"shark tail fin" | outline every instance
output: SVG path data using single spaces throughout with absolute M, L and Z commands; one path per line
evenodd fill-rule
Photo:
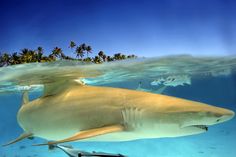
M 31 133 L 24 133 L 22 134 L 17 138 L 16 139 L 9 142 L 1 146 L 7 146 L 15 143 L 29 137 L 32 137 L 34 135 Z

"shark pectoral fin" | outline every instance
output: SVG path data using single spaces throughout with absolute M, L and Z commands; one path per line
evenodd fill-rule
M 62 140 L 50 142 L 43 144 L 37 144 L 33 146 L 49 145 L 62 143 L 67 142 L 75 141 L 79 140 L 93 137 L 101 135 L 110 133 L 114 132 L 123 131 L 124 129 L 125 128 L 121 125 L 110 125 L 112 126 L 107 126 L 99 128 L 92 129 L 88 130 L 81 131 L 77 133 L 73 136 Z
M 34 135 L 31 133 L 24 133 L 22 134 L 17 138 L 16 139 L 11 141 L 6 144 L 2 145 L 3 146 L 7 146 L 15 143 L 29 137 L 32 137 Z

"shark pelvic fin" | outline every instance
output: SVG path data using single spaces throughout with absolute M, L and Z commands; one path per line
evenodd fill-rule
M 29 137 L 33 136 L 33 134 L 31 133 L 24 133 L 22 134 L 17 138 L 16 139 L 9 142 L 1 146 L 7 146 L 15 143 Z
M 110 125 L 112 126 L 107 126 L 99 128 L 92 129 L 88 130 L 81 131 L 77 133 L 73 136 L 62 140 L 50 142 L 42 144 L 37 144 L 33 146 L 35 146 L 50 145 L 62 143 L 67 142 L 75 141 L 84 139 L 93 137 L 101 135 L 110 133 L 114 132 L 123 131 L 124 129 L 125 128 L 121 125 Z

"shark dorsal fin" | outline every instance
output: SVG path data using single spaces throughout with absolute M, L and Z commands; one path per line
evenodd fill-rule
M 28 90 L 24 90 L 26 91 L 23 91 L 22 100 L 22 105 L 23 105 L 29 102 Z
M 72 88 L 74 86 L 81 86 L 83 85 L 79 83 L 72 80 L 60 80 L 62 81 L 57 81 L 50 83 L 44 84 L 44 91 L 43 95 L 44 97 L 47 96 L 55 95 L 60 93 L 66 90 L 67 89 Z

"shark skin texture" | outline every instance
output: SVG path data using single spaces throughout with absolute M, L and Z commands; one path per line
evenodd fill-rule
M 64 86 L 55 85 L 45 86 L 44 96 L 29 102 L 27 92 L 23 93 L 22 105 L 18 113 L 17 118 L 19 125 L 23 128 L 24 133 L 14 140 L 4 145 L 5 146 L 19 141 L 28 137 L 38 137 L 46 139 L 51 142 L 37 145 L 47 145 L 75 141 L 127 141 L 141 139 L 185 136 L 203 133 L 207 131 L 209 126 L 221 123 L 229 120 L 234 117 L 234 112 L 230 110 L 194 101 L 158 94 L 141 91 L 118 88 L 105 87 L 73 84 Z

